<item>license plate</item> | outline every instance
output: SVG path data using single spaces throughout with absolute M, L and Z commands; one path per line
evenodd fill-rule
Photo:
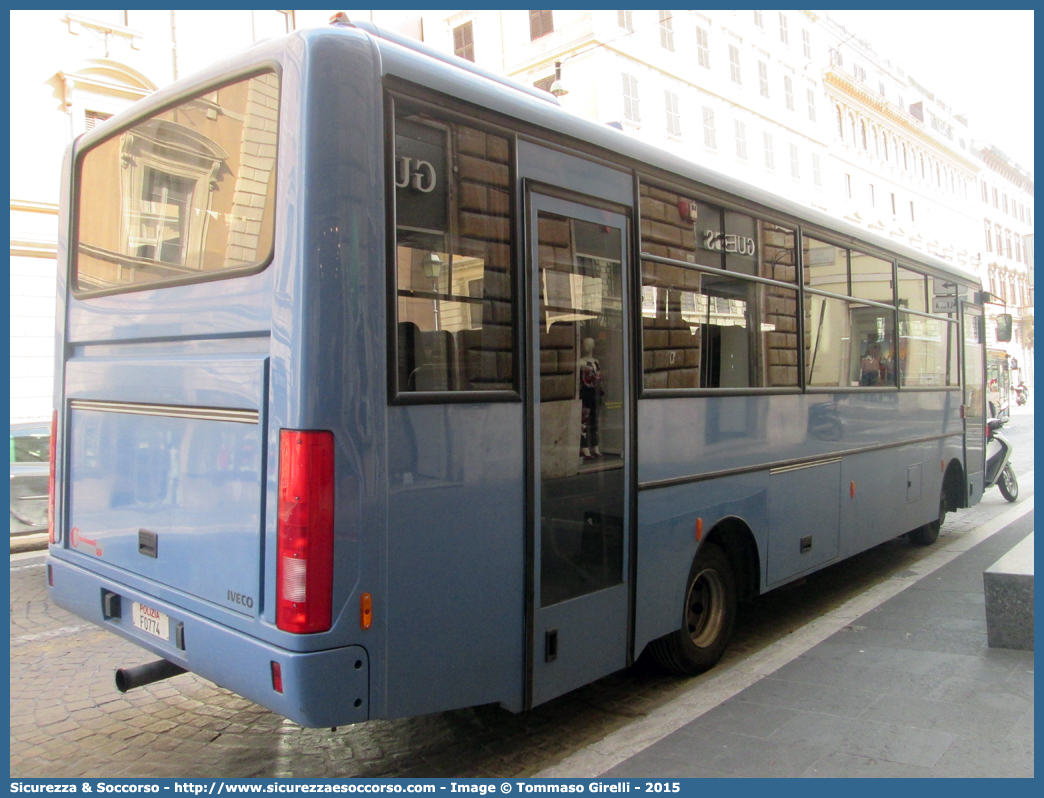
M 169 618 L 166 614 L 139 602 L 132 602 L 132 622 L 135 627 L 164 640 L 169 640 Z

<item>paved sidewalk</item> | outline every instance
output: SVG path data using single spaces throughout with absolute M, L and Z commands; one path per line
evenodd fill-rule
M 787 664 L 607 771 L 606 777 L 783 777 L 1030 777 L 1034 776 L 1033 653 L 987 647 L 982 572 L 1032 531 L 1034 513 L 1030 512 L 859 618 Z

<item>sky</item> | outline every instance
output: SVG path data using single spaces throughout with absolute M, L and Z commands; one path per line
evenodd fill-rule
M 1007 11 L 945 10 L 926 11 L 826 11 L 830 18 L 869 42 L 878 55 L 891 60 L 952 108 L 954 113 L 967 115 L 972 139 L 989 141 L 1030 172 L 1034 172 L 1034 12 L 1030 10 Z

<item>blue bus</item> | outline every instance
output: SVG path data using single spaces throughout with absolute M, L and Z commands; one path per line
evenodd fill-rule
M 520 712 L 632 664 L 643 652 L 680 674 L 712 668 L 728 645 L 738 604 L 899 535 L 930 545 L 947 512 L 976 504 L 983 492 L 985 398 L 982 287 L 973 274 L 564 112 L 554 98 L 366 24 L 349 22 L 269 41 L 159 92 L 76 140 L 67 154 L 62 198 L 51 530 L 47 576 L 54 602 L 157 655 L 155 667 L 121 670 L 122 688 L 189 670 L 305 726 L 329 726 L 493 703 Z

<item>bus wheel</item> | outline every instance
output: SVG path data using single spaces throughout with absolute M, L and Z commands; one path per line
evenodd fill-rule
M 708 670 L 719 661 L 726 648 L 732 633 L 736 613 L 737 597 L 736 583 L 731 562 L 723 550 L 713 543 L 705 543 L 699 551 L 691 569 L 686 592 L 682 628 L 651 643 L 650 650 L 655 660 L 664 667 L 676 673 L 691 675 Z
M 936 542 L 941 528 L 945 521 L 947 510 L 945 487 L 940 498 L 939 515 L 937 519 L 909 532 L 908 535 L 909 540 L 916 545 L 923 546 L 929 546 Z
M 1013 469 L 1010 463 L 1005 466 L 998 484 L 999 489 L 1005 499 L 1009 502 L 1014 502 L 1017 500 L 1019 491 L 1017 480 Z

